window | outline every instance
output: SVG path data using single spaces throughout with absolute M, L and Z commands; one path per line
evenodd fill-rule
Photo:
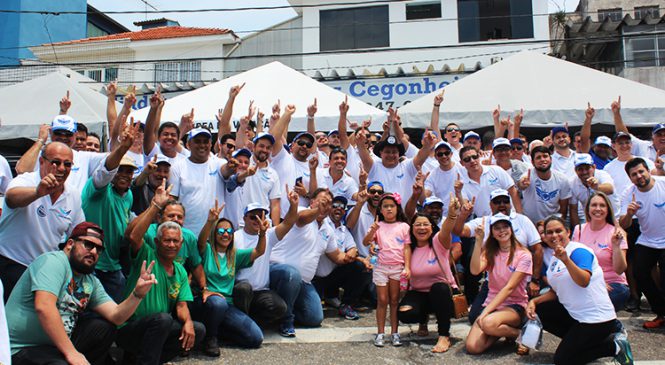
M 649 15 L 653 18 L 658 18 L 660 17 L 659 12 L 659 8 L 656 4 L 656 6 L 635 7 L 635 19 L 642 19 Z
M 441 5 L 440 1 L 435 3 L 424 3 L 406 4 L 406 19 L 409 20 L 423 19 L 436 18 L 441 18 Z
M 102 80 L 102 70 L 88 70 L 87 72 L 87 76 L 91 79 L 96 80 L 94 81 L 101 82 Z
M 458 8 L 458 20 L 459 42 L 468 42 L 485 41 L 496 39 L 514 39 L 533 38 L 533 13 L 531 0 L 457 0 Z
M 87 24 L 87 29 L 86 36 L 89 37 L 96 37 L 108 35 L 109 33 L 100 28 L 94 24 L 89 22 Z
M 196 81 L 201 81 L 201 61 L 184 61 L 182 62 L 168 62 L 155 64 L 155 82 L 173 82 Z
M 602 22 L 603 21 L 607 18 L 608 18 L 612 21 L 616 22 L 621 21 L 622 17 L 622 9 L 620 8 L 617 8 L 613 9 L 602 9 L 598 10 L 598 21 Z
M 108 68 L 104 70 L 104 82 L 107 82 L 116 81 L 118 77 L 118 68 Z
M 382 47 L 389 47 L 389 24 L 388 5 L 380 6 L 327 10 L 320 11 L 320 51 Z
M 632 68 L 633 67 L 665 66 L 665 35 L 661 34 L 638 36 L 634 37 L 630 34 L 651 32 L 660 33 L 665 32 L 665 25 L 661 24 L 657 25 L 643 25 L 631 27 L 624 32 L 625 36 L 624 40 L 625 50 L 626 67 Z

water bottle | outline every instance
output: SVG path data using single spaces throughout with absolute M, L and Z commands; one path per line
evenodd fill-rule
M 400 290 L 402 291 L 406 291 L 408 288 L 408 280 L 404 274 L 403 272 L 400 276 Z
M 372 255 L 369 260 L 369 261 L 372 266 L 376 266 L 378 261 L 378 259 L 377 255 Z

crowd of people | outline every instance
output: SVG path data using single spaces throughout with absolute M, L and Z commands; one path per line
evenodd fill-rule
M 274 325 L 283 337 L 296 337 L 296 326 L 318 327 L 324 319 L 323 302 L 348 320 L 358 320 L 360 307 L 376 307 L 375 347 L 402 345 L 398 322 L 419 324 L 418 336 L 427 336 L 430 313 L 436 317 L 438 338 L 432 352 L 446 352 L 451 346 L 450 327 L 457 308 L 452 297 L 463 294 L 470 305 L 466 353 L 486 353 L 497 340 L 515 341 L 527 319 L 539 318 L 545 330 L 562 339 L 553 357 L 556 364 L 583 364 L 602 357 L 613 357 L 623 364 L 633 364 L 626 332 L 615 312 L 639 310 L 643 294 L 656 317 L 643 323 L 645 329 L 665 328 L 665 224 L 665 170 L 665 124 L 654 125 L 650 142 L 633 136 L 621 118 L 620 98 L 612 103 L 616 134 L 592 136 L 593 107 L 588 104 L 581 132 L 572 136 L 566 125 L 555 127 L 541 140 L 528 141 L 519 131 L 524 112 L 502 119 L 499 107 L 491 113 L 495 129 L 483 136 L 439 120 L 443 92 L 434 98 L 431 125 L 414 145 L 402 128 L 399 114 L 390 108 L 382 133 L 371 133 L 372 121 L 348 122 L 349 103 L 341 101 L 337 129 L 321 130 L 316 127 L 317 99 L 307 109 L 307 129 L 287 140 L 294 105 L 275 104 L 268 118 L 251 105 L 234 133 L 231 128 L 234 101 L 245 85 L 234 86 L 217 116 L 218 135 L 194 126 L 194 108 L 177 123 L 160 121 L 165 102 L 159 90 L 151 97 L 147 121 L 136 121 L 130 116 L 136 97 L 130 88 L 120 112 L 115 108 L 116 84 L 108 85 L 109 142 L 104 141 L 67 115 L 71 102 L 65 96 L 52 123 L 41 127 L 37 141 L 18 161 L 14 179 L 4 158 L 0 159 L 0 192 L 5 196 L 0 219 L 0 266 L 12 362 L 16 364 L 42 363 L 107 364 L 112 343 L 123 350 L 123 363 L 158 364 L 199 349 L 209 356 L 220 356 L 220 341 L 248 348 L 261 347 L 264 329 Z M 517 344 L 517 354 L 526 355 L 530 349 Z M 390 317 L 390 336 L 385 335 L 386 317 Z

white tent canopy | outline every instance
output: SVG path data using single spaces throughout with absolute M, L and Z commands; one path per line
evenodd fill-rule
M 72 105 L 68 113 L 78 122 L 84 123 L 89 130 L 102 136 L 106 115 L 107 97 L 102 94 L 91 89 L 89 85 L 77 81 L 60 72 L 54 72 L 49 74 L 27 81 L 0 89 L 0 139 L 27 138 L 37 138 L 40 124 L 49 124 L 58 113 L 60 100 L 69 91 Z M 120 109 L 121 105 L 119 103 L 116 108 Z M 77 74 L 78 79 L 84 77 Z
M 445 87 L 444 100 L 440 109 L 440 124 L 455 122 L 464 130 L 492 125 L 491 112 L 500 105 L 503 117 L 517 113 L 522 107 L 525 112 L 522 127 L 542 127 L 562 124 L 567 121 L 571 125 L 582 125 L 588 101 L 596 109 L 593 123 L 614 124 L 610 104 L 621 94 L 623 120 L 630 126 L 650 126 L 663 120 L 665 116 L 665 91 L 553 57 L 528 51 L 523 51 Z M 422 128 L 429 126 L 434 98 L 440 91 L 436 91 L 412 102 L 399 110 L 405 127 Z
M 223 108 L 228 98 L 230 87 L 246 83 L 235 101 L 232 119 L 232 129 L 236 129 L 237 121 L 247 113 L 250 100 L 254 100 L 254 106 L 258 107 L 265 115 L 266 121 L 270 116 L 272 106 L 279 100 L 283 111 L 286 104 L 295 104 L 296 111 L 289 126 L 289 131 L 302 131 L 306 129 L 306 109 L 317 98 L 317 111 L 315 121 L 317 130 L 329 131 L 337 128 L 339 116 L 339 105 L 345 98 L 345 94 L 313 79 L 278 62 L 273 62 L 167 100 L 163 109 L 161 121 L 178 123 L 182 115 L 194 108 L 195 126 L 202 125 L 216 131 L 217 123 L 215 117 L 219 109 Z M 359 122 L 370 117 L 374 120 L 373 129 L 380 129 L 385 112 L 349 96 L 349 107 L 348 120 Z M 145 121 L 149 108 L 143 108 L 133 114 L 135 119 Z

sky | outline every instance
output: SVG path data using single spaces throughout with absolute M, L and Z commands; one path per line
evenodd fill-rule
M 286 8 L 284 9 L 256 10 L 250 10 L 219 12 L 178 13 L 158 14 L 151 13 L 131 14 L 107 14 L 111 17 L 131 30 L 139 30 L 132 22 L 164 17 L 178 21 L 182 26 L 199 27 L 226 28 L 233 30 L 239 37 L 244 37 L 251 33 L 271 26 L 296 16 L 296 12 L 292 9 Z M 171 0 L 89 0 L 87 2 L 101 11 L 136 11 L 155 10 L 151 6 L 158 10 L 179 9 L 196 9 L 245 8 L 261 6 L 273 7 L 290 5 L 287 0 L 227 0 L 223 1 L 215 0 L 175 1 Z M 568 11 L 574 11 L 579 0 L 548 0 L 549 12 L 555 12 L 561 9 Z

